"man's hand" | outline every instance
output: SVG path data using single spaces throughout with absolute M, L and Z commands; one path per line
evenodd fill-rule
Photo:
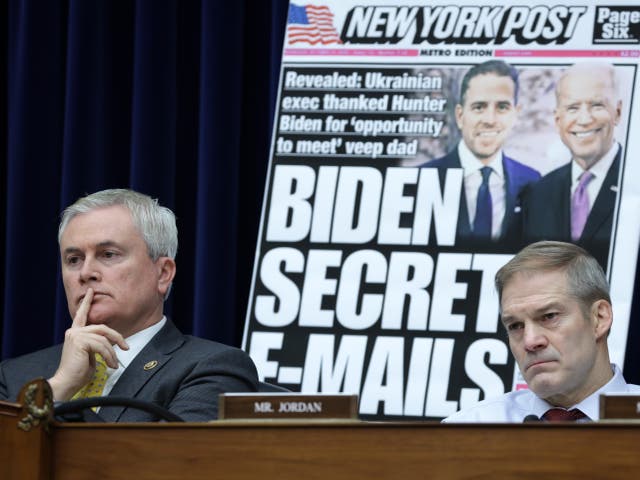
M 76 313 L 71 326 L 66 332 L 60 363 L 56 372 L 49 382 L 53 392 L 54 401 L 66 401 L 91 380 L 95 367 L 95 354 L 98 353 L 102 356 L 109 367 L 116 369 L 119 365 L 113 346 L 116 344 L 125 351 L 129 348 L 121 334 L 105 325 L 86 325 L 94 293 L 89 287 Z

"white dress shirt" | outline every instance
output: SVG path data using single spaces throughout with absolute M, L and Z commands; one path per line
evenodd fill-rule
M 588 170 L 595 176 L 587 185 L 587 190 L 589 202 L 589 210 L 591 210 L 611 165 L 612 165 L 620 147 L 615 141 L 610 150 Z M 575 160 L 572 160 L 571 167 L 571 199 L 576 190 L 584 170 Z
M 555 407 L 537 396 L 529 388 L 506 393 L 498 397 L 482 401 L 470 408 L 459 411 L 444 419 L 443 422 L 450 423 L 501 423 L 505 422 L 520 423 L 529 415 L 534 415 L 539 418 L 548 410 Z M 631 393 L 640 394 L 640 386 L 626 383 L 619 368 L 612 364 L 614 375 L 610 381 L 598 390 L 582 401 L 568 409 L 578 408 L 589 417 L 586 421 L 599 419 L 599 396 L 604 393 Z
M 464 171 L 464 181 L 465 195 L 470 225 L 471 230 L 475 217 L 478 190 L 482 182 L 482 174 L 480 170 L 485 166 L 489 166 L 492 170 L 489 180 L 489 189 L 491 194 L 492 206 L 492 238 L 496 239 L 500 237 L 506 206 L 505 179 L 502 160 L 503 156 L 502 150 L 498 151 L 494 158 L 490 163 L 486 165 L 476 158 L 463 141 L 460 141 L 458 145 L 458 153 L 462 167 Z
M 117 344 L 113 347 L 117 356 L 119 365 L 117 369 L 107 368 L 107 379 L 102 394 L 104 396 L 108 395 L 117 381 L 124 371 L 134 359 L 153 337 L 159 332 L 166 322 L 166 318 L 164 315 L 161 320 L 155 324 L 128 337 L 125 340 L 129 347 L 129 350 L 122 350 Z

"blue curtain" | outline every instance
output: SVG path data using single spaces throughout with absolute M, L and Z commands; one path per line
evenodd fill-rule
M 60 210 L 83 194 L 106 188 L 127 186 L 156 197 L 176 212 L 180 236 L 177 278 L 166 310 L 183 331 L 239 346 L 247 303 L 267 167 L 273 115 L 288 0 L 10 0 L 2 5 L 0 46 L 7 54 L 0 56 L 0 76 L 4 93 L 0 98 L 0 300 L 2 306 L 0 358 L 11 357 L 59 342 L 70 322 L 60 278 L 56 236 Z M 626 379 L 640 384 L 640 292 L 634 295 L 625 369 Z M 640 285 L 640 272 L 636 274 L 636 285 Z
M 0 21 L 4 33 L 0 45 L 7 55 L 0 55 L 2 84 L 0 135 L 0 251 L 1 358 L 10 357 L 60 342 L 70 321 L 60 277 L 56 230 L 61 210 L 81 195 L 106 188 L 130 187 L 155 197 L 176 212 L 179 231 L 178 272 L 166 310 L 183 331 L 239 346 L 249 291 L 268 158 L 288 0 L 200 0 L 12 0 L 3 4 Z

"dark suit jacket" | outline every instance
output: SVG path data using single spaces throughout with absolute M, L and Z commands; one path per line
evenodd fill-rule
M 505 212 L 499 241 L 517 242 L 509 237 L 514 230 L 511 226 L 520 208 L 519 200 L 521 191 L 530 184 L 539 180 L 541 176 L 537 171 L 503 154 L 502 163 L 505 177 L 506 199 Z M 470 242 L 477 243 L 478 239 L 473 237 L 467 208 L 465 190 L 462 186 L 456 235 L 456 245 Z M 462 168 L 461 162 L 458 153 L 457 147 L 446 155 L 425 163 L 421 167 L 439 168 L 441 180 L 444 181 L 444 175 L 447 168 Z
M 241 350 L 211 341 L 182 334 L 169 319 L 164 326 L 132 361 L 115 384 L 109 396 L 134 398 L 154 403 L 167 409 L 188 421 L 205 421 L 216 419 L 218 414 L 218 394 L 225 392 L 257 392 L 258 382 L 256 368 L 247 354 Z M 37 377 L 51 378 L 58 366 L 62 349 L 61 344 L 0 363 L 0 399 L 15 401 L 20 390 L 25 383 Z M 131 408 L 119 407 L 102 407 L 98 414 L 107 421 L 122 422 L 157 421 L 152 414 Z M 157 360 L 157 366 L 146 371 L 144 365 Z
M 523 195 L 522 215 L 524 240 L 528 243 L 540 240 L 571 241 L 571 162 L 547 174 Z M 620 148 L 608 172 L 588 217 L 582 234 L 576 243 L 590 252 L 606 271 L 616 201 L 621 152 Z

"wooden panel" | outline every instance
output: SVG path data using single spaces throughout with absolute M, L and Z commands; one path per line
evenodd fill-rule
M 390 423 L 269 421 L 251 423 L 227 421 L 213 424 L 164 425 L 160 424 L 116 425 L 62 425 L 53 430 L 53 479 L 71 480 L 87 478 L 87 472 L 97 468 L 101 479 L 120 479 L 125 478 L 166 480 L 185 477 L 191 479 L 253 479 L 257 478 L 352 479 L 442 478 L 446 479 L 547 478 L 635 478 L 640 467 L 637 447 L 640 443 L 640 426 L 612 423 L 563 425 L 543 424 L 511 425 L 444 425 L 436 423 Z
M 640 395 L 600 395 L 600 418 L 611 419 L 627 419 L 640 420 Z
M 295 479 L 445 479 L 536 479 L 635 478 L 640 470 L 640 455 L 636 452 L 640 441 L 640 423 L 615 421 L 580 424 L 555 424 L 543 423 L 490 425 L 486 424 L 394 423 L 327 420 L 276 420 L 250 421 L 232 420 L 195 424 L 65 424 L 49 423 L 49 433 L 42 427 L 48 423 L 40 396 L 46 389 L 31 397 L 37 397 L 29 409 L 21 404 L 0 403 L 0 480 L 76 480 L 89 478 L 150 480 L 226 478 L 233 479 L 277 478 L 282 480 Z M 28 416 L 42 419 L 25 429 L 18 426 Z
M 50 389 L 44 380 L 40 379 L 26 385 L 21 391 L 19 397 L 21 403 L 13 403 L 0 401 L 0 480 L 50 480 L 50 439 L 45 428 L 50 419 L 52 406 Z

